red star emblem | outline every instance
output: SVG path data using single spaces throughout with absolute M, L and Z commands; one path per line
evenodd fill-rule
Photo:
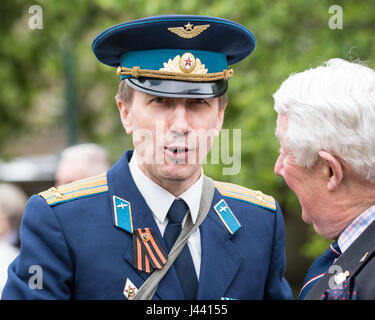
M 192 60 L 191 62 L 190 58 L 189 56 L 186 60 L 185 58 L 185 66 L 188 66 L 188 64 L 191 68 L 192 64 Z

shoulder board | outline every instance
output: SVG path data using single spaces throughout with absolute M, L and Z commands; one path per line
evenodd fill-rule
M 61 186 L 57 188 L 53 187 L 40 193 L 38 194 L 43 197 L 50 206 L 84 197 L 106 192 L 108 191 L 107 176 L 106 172 L 99 175 L 84 179 L 76 181 L 66 185 Z
M 276 204 L 274 198 L 268 195 L 263 194 L 261 191 L 255 191 L 235 184 L 217 181 L 214 181 L 215 186 L 222 195 L 226 197 L 235 199 L 243 201 L 265 208 L 272 210 L 272 211 L 276 211 Z

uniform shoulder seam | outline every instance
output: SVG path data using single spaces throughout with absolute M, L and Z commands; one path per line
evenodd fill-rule
M 260 191 L 247 188 L 231 183 L 224 182 L 218 181 L 213 181 L 216 188 L 222 196 L 250 203 L 260 207 L 262 207 L 270 210 L 276 212 L 277 208 L 275 199 L 271 196 L 264 194 Z
M 51 207 L 61 203 L 70 201 L 84 197 L 91 196 L 98 194 L 103 193 L 108 191 L 107 172 L 91 177 L 73 182 L 69 184 L 58 187 L 53 187 L 45 191 L 39 193 Z

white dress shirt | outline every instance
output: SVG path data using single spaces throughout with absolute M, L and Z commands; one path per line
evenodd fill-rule
M 129 163 L 129 168 L 134 181 L 137 187 L 153 214 L 153 216 L 162 236 L 168 223 L 167 212 L 175 199 L 183 199 L 189 207 L 191 216 L 193 223 L 196 222 L 199 209 L 200 200 L 202 192 L 203 178 L 203 168 L 200 177 L 193 185 L 177 198 L 172 194 L 162 187 L 154 182 L 143 173 L 138 166 L 136 160 L 136 153 L 135 151 Z M 192 233 L 188 240 L 188 244 L 197 276 L 199 281 L 201 258 L 201 246 L 200 233 L 199 228 Z M 186 215 L 182 222 L 182 226 L 184 225 L 187 215 Z

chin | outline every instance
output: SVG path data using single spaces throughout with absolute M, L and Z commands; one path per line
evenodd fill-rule
M 318 226 L 317 224 L 313 224 L 314 230 L 315 230 L 317 234 L 326 239 L 332 240 L 336 240 L 337 239 L 339 234 L 337 234 L 337 232 L 333 230 L 331 230 L 330 226 Z
M 301 216 L 303 221 L 307 224 L 313 224 L 313 223 L 312 219 L 308 216 L 304 210 L 302 210 L 302 212 Z
M 193 165 L 189 164 L 167 164 L 169 165 L 164 165 L 161 169 L 161 174 L 164 178 L 164 179 L 172 181 L 184 181 L 189 179 L 194 176 L 197 172 L 198 170 L 200 173 L 200 166 Z

